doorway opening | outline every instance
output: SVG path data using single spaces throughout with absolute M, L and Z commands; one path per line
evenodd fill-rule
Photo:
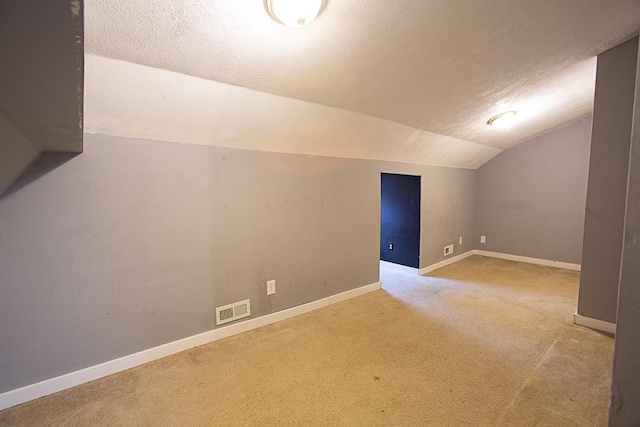
M 386 173 L 381 173 L 380 250 L 380 260 L 413 268 L 419 268 L 420 236 L 421 176 L 417 176 Z

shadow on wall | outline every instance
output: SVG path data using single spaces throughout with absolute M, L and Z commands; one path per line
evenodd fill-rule
M 1 196 L 0 198 L 8 196 L 28 185 L 82 153 L 62 152 L 44 152 L 39 157 Z

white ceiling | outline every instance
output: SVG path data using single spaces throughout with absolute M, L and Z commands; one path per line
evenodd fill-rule
M 85 0 L 85 40 L 86 52 L 356 112 L 398 123 L 417 129 L 502 149 L 591 113 L 597 54 L 632 37 L 640 27 L 640 0 L 329 0 L 319 19 L 303 29 L 291 29 L 269 19 L 261 0 Z M 502 132 L 485 125 L 489 117 L 506 109 L 518 109 L 519 125 Z
M 87 54 L 85 58 L 85 132 L 151 140 L 196 145 L 206 145 L 251 150 L 388 161 L 459 168 L 476 169 L 499 153 L 499 149 L 412 128 L 408 126 L 358 113 L 279 96 L 208 80 L 104 57 Z

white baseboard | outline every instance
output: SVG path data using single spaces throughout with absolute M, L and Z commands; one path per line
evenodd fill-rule
M 297 306 L 274 313 L 219 328 L 149 349 L 90 367 L 6 392 L 0 394 L 0 410 L 23 403 L 119 372 L 177 353 L 235 335 L 265 326 L 337 303 L 381 288 L 381 282 L 371 284 L 305 304 Z
M 442 261 L 420 269 L 419 272 L 420 275 L 424 275 L 436 270 L 457 262 L 473 255 L 475 251 L 471 250 L 462 254 L 446 259 Z
M 477 255 L 502 259 L 533 264 L 553 267 L 577 271 L 581 271 L 581 265 L 563 262 L 535 258 L 509 254 L 493 252 L 475 249 L 431 265 L 423 268 L 418 271 L 421 276 L 459 261 L 473 255 Z
M 598 319 L 580 315 L 576 312 L 574 315 L 574 324 L 609 333 L 614 334 L 616 333 L 616 324 Z
M 523 256 L 500 253 L 481 250 L 473 250 L 474 254 L 484 256 L 527 263 L 553 267 L 577 271 L 581 271 L 581 265 L 563 262 L 527 257 Z

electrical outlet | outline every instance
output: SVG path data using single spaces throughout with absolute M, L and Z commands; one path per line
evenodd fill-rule
M 454 251 L 454 246 L 452 243 L 451 245 L 445 246 L 443 252 L 445 257 L 446 256 L 451 255 Z
M 271 295 L 276 293 L 276 281 L 274 280 L 270 280 L 268 281 L 267 282 L 267 295 Z
M 391 251 L 395 250 L 394 249 L 394 245 L 393 243 L 389 243 L 388 245 L 388 249 Z
M 486 244 L 486 236 L 480 236 L 480 243 L 484 244 L 485 242 Z
M 457 244 L 462 245 L 463 243 L 463 238 L 461 235 L 459 238 L 459 243 Z

